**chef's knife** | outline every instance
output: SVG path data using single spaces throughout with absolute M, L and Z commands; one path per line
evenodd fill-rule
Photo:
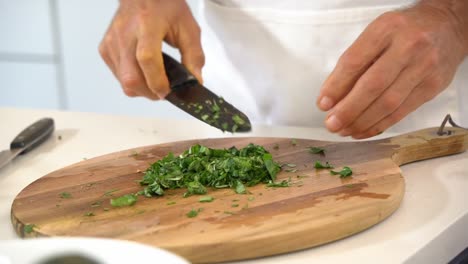
M 246 115 L 226 101 L 209 90 L 199 83 L 197 79 L 181 64 L 167 54 L 163 53 L 164 65 L 170 83 L 171 91 L 166 99 L 174 105 L 191 115 L 202 121 L 223 131 L 236 132 L 247 132 L 251 130 L 251 126 L 250 121 Z
M 54 123 L 53 119 L 49 118 L 44 118 L 37 121 L 26 128 L 18 134 L 10 144 L 10 149 L 1 151 L 0 154 L 0 169 L 7 164 L 18 155 L 24 154 L 31 150 L 43 142 L 51 135 L 54 130 Z

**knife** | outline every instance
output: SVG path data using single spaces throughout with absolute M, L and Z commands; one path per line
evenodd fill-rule
M 199 83 L 197 79 L 182 64 L 163 52 L 163 57 L 165 69 L 170 85 L 171 91 L 165 99 L 177 107 L 198 119 L 206 123 L 223 131 L 236 132 L 247 132 L 251 130 L 251 125 L 250 121 L 246 115 L 226 101 L 209 90 Z
M 43 142 L 51 135 L 54 130 L 54 123 L 53 119 L 49 118 L 44 118 L 37 121 L 26 128 L 18 134 L 10 144 L 10 149 L 4 150 L 0 152 L 0 168 L 6 165 L 18 155 L 24 154 L 28 152 Z

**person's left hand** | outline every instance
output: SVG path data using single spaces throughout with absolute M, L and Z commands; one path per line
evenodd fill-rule
M 329 111 L 325 123 L 329 131 L 338 133 L 343 136 L 351 136 L 357 139 L 367 138 L 377 135 L 396 123 L 423 104 L 433 98 L 449 85 L 459 65 L 467 55 L 466 38 L 466 31 L 452 13 L 440 7 L 422 2 L 409 9 L 385 13 L 370 24 L 357 39 L 344 53 L 340 58 L 334 70 L 324 83 L 317 101 L 318 107 L 324 111 Z

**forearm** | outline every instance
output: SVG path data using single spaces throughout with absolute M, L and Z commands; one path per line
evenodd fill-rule
M 468 56 L 468 0 L 421 0 L 419 4 L 427 5 L 435 8 L 439 11 L 444 13 L 448 17 L 450 22 L 451 22 L 460 42 L 463 47 L 465 51 L 465 56 Z

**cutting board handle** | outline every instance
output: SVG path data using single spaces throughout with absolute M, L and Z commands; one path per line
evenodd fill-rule
M 390 138 L 391 144 L 394 145 L 399 145 L 394 150 L 392 157 L 396 164 L 401 165 L 416 161 L 449 155 L 464 152 L 468 145 L 468 130 L 462 128 L 450 127 L 445 130 L 446 133 L 442 135 L 438 135 L 438 127 L 434 127 L 405 134 Z

